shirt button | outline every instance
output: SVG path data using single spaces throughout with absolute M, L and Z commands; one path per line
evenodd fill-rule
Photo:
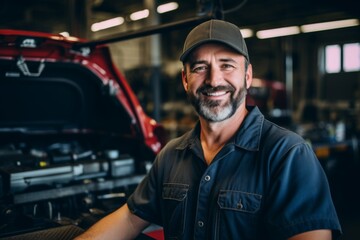
M 204 179 L 206 180 L 204 181 L 210 181 L 211 177 L 208 175 L 206 175 Z
M 202 228 L 204 226 L 204 222 L 202 221 L 198 221 L 198 226 Z

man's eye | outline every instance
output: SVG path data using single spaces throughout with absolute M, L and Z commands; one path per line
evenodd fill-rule
M 235 67 L 232 65 L 228 64 L 224 64 L 223 66 L 222 64 L 222 69 L 226 69 L 225 70 L 229 69 L 233 69 Z
M 203 72 L 207 70 L 207 67 L 205 66 L 198 66 L 194 67 L 190 70 L 193 72 Z

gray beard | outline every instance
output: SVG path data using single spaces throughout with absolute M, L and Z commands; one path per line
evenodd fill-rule
M 231 91 L 230 100 L 225 103 L 221 105 L 221 101 L 213 100 L 204 100 L 188 92 L 188 97 L 193 106 L 198 114 L 206 120 L 210 122 L 220 122 L 229 118 L 234 115 L 239 106 L 244 102 L 247 92 L 246 86 L 244 86 L 237 95 L 234 95 L 234 91 Z M 202 94 L 198 90 L 197 95 Z

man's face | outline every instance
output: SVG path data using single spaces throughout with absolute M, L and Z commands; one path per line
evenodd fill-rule
M 231 117 L 241 105 L 245 106 L 245 98 L 247 90 L 251 83 L 252 75 L 251 64 L 245 71 L 245 57 L 224 45 L 211 43 L 202 45 L 196 49 L 194 51 L 185 65 L 182 77 L 184 87 L 191 102 L 200 116 L 211 122 L 219 122 Z

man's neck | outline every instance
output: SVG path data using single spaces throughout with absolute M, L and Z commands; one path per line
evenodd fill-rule
M 248 112 L 246 108 L 242 107 L 231 117 L 223 121 L 219 122 L 209 122 L 201 118 L 200 119 L 201 128 L 200 137 L 202 147 L 205 159 L 209 166 L 213 159 L 216 155 L 228 141 L 232 138 L 239 128 L 246 116 Z

